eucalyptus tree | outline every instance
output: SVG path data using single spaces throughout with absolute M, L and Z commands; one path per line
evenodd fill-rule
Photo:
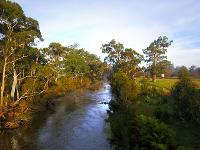
M 75 78 L 77 77 L 81 79 L 81 83 L 83 79 L 83 77 L 86 77 L 89 78 L 94 84 L 95 80 L 101 80 L 103 77 L 104 70 L 105 68 L 105 64 L 101 62 L 101 61 L 96 55 L 92 54 L 91 54 L 83 49 L 78 49 L 76 46 L 75 48 L 70 46 L 70 47 L 67 48 L 67 52 L 64 58 L 64 66 L 66 74 Z
M 77 77 L 82 76 L 88 73 L 89 71 L 89 66 L 88 66 L 84 55 L 83 54 L 82 50 L 80 50 L 74 49 L 74 50 L 70 52 L 66 55 L 64 59 L 65 69 L 66 73 L 69 75 L 71 74 L 72 76 Z
M 155 40 L 152 42 L 150 44 L 147 48 L 143 50 L 143 52 L 146 57 L 145 61 L 149 64 L 150 71 L 151 73 L 153 83 L 156 79 L 157 69 L 158 62 L 159 63 L 167 59 L 167 56 L 165 55 L 167 51 L 167 49 L 171 44 L 174 41 L 170 40 L 167 40 L 169 39 L 165 36 L 161 37 L 161 36 L 156 40 Z
M 37 21 L 33 19 L 26 16 L 23 11 L 21 7 L 17 3 L 9 1 L 4 0 L 0 0 L 0 45 L 1 57 L 3 61 L 2 64 L 3 68 L 2 69 L 1 93 L 1 106 L 3 106 L 4 102 L 4 94 L 6 82 L 6 79 L 8 71 L 9 66 L 13 66 L 11 67 L 10 67 L 13 73 L 13 81 L 11 91 L 11 97 L 14 97 L 17 85 L 18 79 L 19 74 L 22 74 L 21 69 L 18 73 L 16 67 L 17 62 L 26 58 L 30 55 L 31 51 L 29 51 L 31 46 L 35 44 L 35 39 L 41 40 L 41 34 L 39 29 L 39 25 Z
M 136 74 L 135 73 L 139 71 L 140 69 L 139 65 L 141 62 L 143 58 L 144 57 L 131 48 L 124 48 L 123 44 L 119 43 L 117 43 L 114 39 L 109 42 L 110 43 L 104 44 L 103 44 L 101 48 L 103 53 L 107 54 L 107 55 L 104 60 L 107 63 L 111 65 L 112 65 L 113 69 L 114 72 L 120 70 L 128 74 L 132 77 Z
M 49 70 L 50 68 L 54 74 L 55 81 L 57 81 L 59 77 L 63 75 L 64 69 L 64 61 L 63 61 L 65 56 L 67 52 L 67 48 L 61 45 L 60 43 L 52 42 L 52 44 L 51 42 L 47 48 L 43 48 L 41 51 L 42 53 L 45 57 L 47 61 L 47 65 L 49 66 Z

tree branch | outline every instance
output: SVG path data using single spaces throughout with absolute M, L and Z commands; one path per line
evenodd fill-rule
M 13 63 L 21 59 L 28 57 L 28 55 L 24 56 L 23 54 L 23 56 L 12 61 L 6 63 L 8 64 Z
M 28 93 L 29 90 L 26 91 L 20 98 L 15 101 L 14 106 L 18 104 L 22 99 L 28 98 L 40 95 L 46 91 L 48 84 L 49 80 L 48 79 L 44 85 L 43 90 L 36 92 L 34 92 Z

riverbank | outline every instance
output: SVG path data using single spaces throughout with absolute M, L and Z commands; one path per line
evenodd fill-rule
M 32 121 L 32 124 L 26 127 L 15 129 L 17 130 L 8 130 L 3 132 L 0 136 L 0 150 L 7 150 L 11 147 L 15 147 L 19 147 L 21 150 L 26 149 L 30 150 L 35 149 L 51 150 L 57 149 L 61 150 L 68 149 L 78 150 L 84 148 L 84 149 L 107 150 L 111 149 L 108 138 L 109 128 L 108 124 L 106 124 L 107 114 L 108 105 L 101 102 L 106 102 L 108 103 L 111 98 L 110 87 L 108 84 L 104 84 L 99 90 L 93 91 L 95 90 L 81 89 L 77 90 L 66 95 L 66 96 L 55 99 L 55 107 L 54 111 L 47 111 L 40 113 L 35 114 Z M 15 143 L 15 146 L 11 143 Z
M 15 106 L 7 106 L 7 108 L 2 111 L 0 111 L 0 129 L 15 129 L 23 126 L 27 126 L 31 124 L 33 117 L 36 113 L 42 114 L 47 111 L 51 112 L 55 111 L 55 105 L 57 102 L 57 100 L 61 98 L 61 99 L 70 93 L 74 93 L 72 92 L 80 89 L 85 90 L 97 90 L 102 86 L 103 82 L 99 81 L 92 84 L 87 84 L 83 82 L 83 86 L 71 86 L 71 88 L 67 88 L 67 89 L 59 87 L 53 88 L 55 89 L 50 89 L 44 94 L 40 96 L 34 98 L 28 101 L 22 101 L 19 105 Z

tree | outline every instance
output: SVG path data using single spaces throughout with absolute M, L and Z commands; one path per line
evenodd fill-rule
M 194 70 L 195 72 L 196 67 L 197 66 L 193 65 L 189 68 L 189 72 L 192 73 Z
M 141 55 L 134 50 L 130 48 L 124 48 L 123 44 L 119 43 L 117 43 L 114 39 L 109 42 L 110 43 L 104 44 L 103 44 L 101 48 L 103 53 L 106 53 L 107 55 L 104 60 L 107 63 L 112 65 L 114 73 L 120 70 L 128 74 L 132 77 L 136 74 L 135 73 L 139 71 L 140 69 L 140 67 L 138 66 L 143 58 L 142 55 Z
M 48 62 L 48 65 L 50 65 L 53 72 L 56 72 L 55 80 L 57 81 L 57 80 L 61 75 L 62 77 L 62 75 L 64 68 L 64 63 L 63 61 L 65 56 L 67 52 L 67 51 L 66 47 L 63 46 L 59 43 L 53 42 L 51 43 L 50 43 L 48 48 L 43 48 L 41 51 L 42 53 L 46 58 Z
M 187 68 L 183 66 L 180 70 L 178 75 L 179 79 L 179 80 L 175 85 L 172 90 L 172 96 L 173 96 L 176 108 L 176 114 L 179 118 L 180 119 L 185 121 L 196 122 L 194 123 L 200 124 L 200 92 L 196 85 L 193 83 L 189 72 Z
M 17 73 L 17 69 L 16 69 L 18 62 L 19 61 L 26 58 L 30 55 L 31 51 L 29 51 L 31 46 L 35 45 L 35 40 L 37 39 L 41 40 L 41 34 L 39 28 L 38 22 L 32 18 L 26 17 L 21 7 L 16 3 L 4 0 L 0 1 L 0 36 L 1 34 L 0 41 L 0 51 L 1 57 L 3 60 L 2 67 L 3 65 L 1 88 L 1 106 L 3 106 L 4 102 L 5 87 L 6 83 L 6 76 L 8 79 L 8 69 L 13 72 L 13 81 L 11 89 L 11 97 L 14 97 L 15 93 L 17 89 L 18 79 L 19 74 L 21 74 L 21 72 Z
M 97 80 L 102 79 L 105 66 L 97 56 L 93 54 L 91 54 L 86 51 L 85 50 L 72 47 L 68 47 L 67 50 L 67 52 L 64 58 L 64 66 L 65 72 L 69 75 L 73 75 L 74 77 L 78 77 L 81 79 L 81 83 L 83 78 L 84 77 L 88 77 L 94 84 L 95 80 Z
M 190 74 L 194 77 L 200 77 L 200 68 L 193 65 L 189 68 L 189 70 Z
M 157 65 L 157 73 L 158 75 L 167 73 L 167 69 L 168 69 L 172 66 L 171 62 L 167 60 L 162 60 L 164 61 L 160 61 Z
M 165 36 L 161 37 L 161 36 L 156 40 L 155 40 L 152 42 L 151 43 L 147 48 L 143 50 L 143 52 L 146 56 L 146 57 L 145 61 L 149 64 L 150 68 L 151 76 L 152 76 L 152 80 L 154 83 L 156 79 L 157 69 L 157 64 L 162 61 L 167 59 L 167 56 L 165 55 L 167 51 L 167 48 L 171 45 L 172 41 L 169 41 L 167 37 Z

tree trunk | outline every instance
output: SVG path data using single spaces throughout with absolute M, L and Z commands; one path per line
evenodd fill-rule
M 81 76 L 81 78 L 81 86 L 82 88 L 82 84 L 83 80 Z
M 11 92 L 11 97 L 14 101 L 15 95 L 15 94 L 17 83 L 17 74 L 15 68 L 15 63 L 13 63 L 13 82 Z
M 156 72 L 157 74 L 156 67 L 157 61 L 157 57 L 155 57 L 153 61 L 152 68 L 152 74 L 151 72 L 152 78 L 152 82 L 155 82 L 156 80 Z
M 0 101 L 1 106 L 3 106 L 4 98 L 5 82 L 6 70 L 7 61 L 7 57 L 6 59 L 5 57 L 4 62 L 3 70 L 2 74 L 2 78 L 1 91 L 1 103 Z
M 156 80 L 156 74 L 152 74 L 152 82 L 155 82 Z

